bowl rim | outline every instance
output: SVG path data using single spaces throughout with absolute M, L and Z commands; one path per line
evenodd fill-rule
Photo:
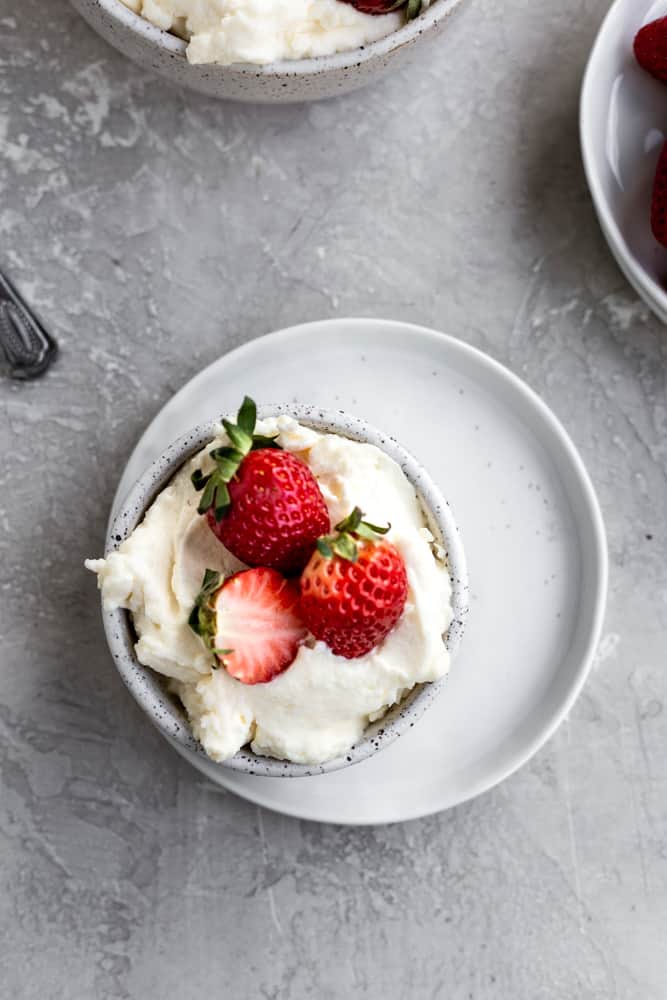
M 324 70 L 331 71 L 355 68 L 375 57 L 383 57 L 431 31 L 465 0 L 431 0 L 431 5 L 416 18 L 385 36 L 360 47 L 332 54 L 291 60 L 278 60 L 269 64 L 237 63 L 226 65 L 214 63 L 188 64 L 205 70 L 209 74 L 213 72 L 232 72 L 259 77 L 306 76 L 320 73 Z M 155 26 L 140 14 L 133 11 L 120 0 L 92 0 L 93 4 L 105 12 L 108 16 L 134 33 L 142 36 L 159 48 L 174 56 L 181 56 L 187 64 L 186 52 L 187 42 L 168 31 Z
M 599 62 L 608 55 L 607 37 L 629 4 L 631 0 L 615 0 L 602 21 L 589 55 L 582 82 L 579 106 L 579 131 L 584 171 L 600 225 L 611 252 L 624 276 L 663 323 L 667 323 L 667 292 L 636 259 L 610 208 L 600 176 L 599 159 L 593 139 L 594 131 L 594 109 Z
M 431 530 L 445 550 L 450 574 L 452 619 L 444 640 L 452 661 L 465 630 L 469 608 L 469 591 L 466 561 L 459 529 L 447 500 L 423 466 L 395 439 L 356 416 L 306 404 L 272 404 L 258 408 L 259 419 L 286 414 L 308 426 L 376 445 L 397 462 L 416 491 Z M 361 761 L 389 745 L 416 722 L 439 694 L 447 679 L 447 675 L 437 681 L 417 684 L 398 705 L 391 707 L 383 717 L 368 726 L 359 742 L 338 756 L 319 764 L 300 764 L 257 755 L 245 747 L 218 765 L 251 774 L 275 777 L 300 777 L 331 772 Z M 135 637 L 130 621 L 130 613 L 122 608 L 107 610 L 102 604 L 102 618 L 108 646 L 121 678 L 143 711 L 168 740 L 209 760 L 199 741 L 195 738 L 182 710 L 165 690 L 158 674 L 139 663 L 134 652 Z M 105 544 L 105 558 L 131 534 L 155 498 L 190 457 L 211 441 L 220 426 L 220 419 L 215 419 L 198 425 L 169 445 L 136 482 L 122 503 L 108 528 Z

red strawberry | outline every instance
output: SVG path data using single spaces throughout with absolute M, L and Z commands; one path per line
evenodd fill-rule
M 352 5 L 361 12 L 373 15 L 379 15 L 387 13 L 407 5 L 406 15 L 408 20 L 410 20 L 418 15 L 421 11 L 423 5 L 422 0 L 343 0 Z
M 643 69 L 662 82 L 667 82 L 667 16 L 653 21 L 641 28 L 635 37 L 633 46 L 636 59 Z
M 207 569 L 200 593 L 190 618 L 190 625 L 207 643 L 218 660 L 231 676 L 245 684 L 266 683 L 287 669 L 294 660 L 307 632 L 299 613 L 299 589 L 297 583 L 286 579 L 275 570 L 261 567 L 237 573 L 223 582 L 217 573 Z
M 403 559 L 395 547 L 381 537 L 389 528 L 377 528 L 364 522 L 358 507 L 335 528 L 340 534 L 321 539 L 301 577 L 301 613 L 306 624 L 313 635 L 327 644 L 335 654 L 351 659 L 362 656 L 380 644 L 397 623 L 404 609 L 408 591 L 407 575 Z
M 658 242 L 667 248 L 667 142 L 663 146 L 658 162 L 653 187 L 651 210 L 651 226 L 654 237 Z
M 329 530 L 330 522 L 327 508 L 316 480 L 306 464 L 289 452 L 263 449 L 250 453 L 243 461 L 236 475 L 228 486 L 231 505 L 227 514 L 217 522 L 214 510 L 208 509 L 209 526 L 227 549 L 248 565 L 262 565 L 280 569 L 284 572 L 300 571 L 307 561 L 320 535 Z
M 307 465 L 293 454 L 283 451 L 270 439 L 255 435 L 256 405 L 246 396 L 235 424 L 223 421 L 232 446 L 215 449 L 210 453 L 216 463 L 215 471 L 207 477 L 196 471 L 192 478 L 195 488 L 204 491 L 198 512 L 207 514 L 210 527 L 227 549 L 246 564 L 268 566 L 287 573 L 300 572 L 309 558 L 319 536 L 330 529 L 328 510 L 317 482 Z

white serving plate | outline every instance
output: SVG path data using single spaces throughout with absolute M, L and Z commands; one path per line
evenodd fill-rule
M 493 787 L 529 759 L 558 727 L 584 684 L 600 633 L 606 597 L 607 559 L 603 524 L 592 486 L 576 450 L 553 414 L 522 381 L 486 355 L 453 338 L 410 324 L 371 319 L 341 319 L 306 324 L 257 339 L 219 359 L 194 378 L 167 403 L 145 432 L 128 463 L 118 489 L 115 507 L 146 467 L 188 427 L 234 408 L 245 392 L 261 403 L 276 398 L 316 404 L 357 414 L 396 437 L 423 462 L 456 511 L 468 561 L 472 603 L 465 637 L 444 691 L 424 718 L 408 733 L 373 758 L 337 773 L 286 780 L 234 772 L 177 747 L 186 759 L 215 782 L 258 804 L 301 818 L 351 824 L 369 824 L 406 820 L 443 810 Z
M 616 0 L 603 23 L 592 50 L 583 82 L 580 109 L 580 131 L 583 159 L 588 182 L 603 233 L 620 268 L 638 293 L 663 322 L 667 322 L 667 250 L 656 242 L 650 230 L 651 193 L 658 155 L 667 134 L 667 85 L 655 80 L 638 66 L 631 50 L 634 36 L 643 24 L 667 14 L 667 0 Z

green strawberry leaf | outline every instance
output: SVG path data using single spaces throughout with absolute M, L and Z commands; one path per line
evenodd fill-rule
M 385 526 L 380 526 L 374 525 L 369 522 L 362 522 L 366 528 L 379 535 L 384 535 L 388 533 L 391 528 L 391 524 L 389 523 Z
M 214 516 L 217 523 L 221 520 L 229 508 L 231 503 L 229 492 L 227 486 L 224 482 L 220 482 L 216 487 L 214 501 Z
M 362 522 L 361 521 L 354 534 L 363 539 L 370 541 L 376 541 L 376 534 L 374 530 L 369 526 Z
M 216 482 L 212 474 L 207 481 L 198 506 L 198 512 L 202 514 L 206 513 L 213 504 L 216 491 Z
M 201 635 L 201 626 L 199 616 L 200 609 L 197 603 L 193 607 L 188 619 L 188 625 L 196 634 Z
M 237 424 L 225 418 L 222 422 L 231 445 L 214 448 L 208 453 L 216 465 L 212 474 L 205 475 L 198 468 L 190 477 L 195 490 L 203 492 L 197 510 L 202 515 L 213 507 L 216 521 L 220 521 L 225 515 L 231 505 L 230 493 L 227 486 L 237 475 L 244 460 L 251 450 L 259 448 L 280 448 L 276 440 L 277 436 L 254 435 L 257 412 L 255 402 L 246 395 L 237 416 Z
M 355 506 L 349 515 L 335 526 L 335 530 L 344 533 L 346 532 L 351 533 L 355 532 L 362 520 L 363 515 L 361 510 L 359 507 Z
M 210 478 L 210 476 L 205 476 L 201 470 L 197 469 L 191 476 L 191 481 L 196 491 L 200 491 L 203 489 Z
M 341 534 L 333 541 L 332 546 L 335 554 L 346 560 L 353 562 L 357 562 L 358 554 L 357 547 L 353 539 L 347 534 Z
M 316 545 L 318 551 L 326 558 L 333 558 L 334 551 L 329 541 L 326 537 L 322 537 L 317 540 Z
M 210 650 L 215 653 L 213 645 L 216 631 L 216 616 L 215 611 L 211 604 L 211 600 L 222 584 L 223 576 L 215 570 L 206 569 L 201 586 L 188 620 L 188 625 L 203 641 Z M 217 668 L 217 661 L 212 665 Z
M 353 562 L 357 561 L 358 555 L 357 541 L 362 539 L 371 542 L 377 542 L 379 537 L 386 534 L 390 529 L 390 525 L 379 527 L 363 520 L 363 513 L 359 507 L 354 507 L 348 516 L 339 522 L 335 527 L 337 534 L 321 537 L 316 543 L 318 551 L 326 558 L 331 558 L 335 555 Z
M 256 425 L 257 413 L 256 404 L 250 397 L 245 396 L 237 416 L 237 424 L 240 429 L 252 439 Z
M 221 574 L 217 571 L 206 568 L 200 592 L 198 596 L 198 600 L 200 604 L 203 603 L 203 599 L 218 589 L 222 581 Z
M 387 534 L 391 527 L 390 523 L 382 527 L 376 526 L 362 520 L 354 532 L 357 536 L 370 541 L 376 541 L 379 534 L 381 536 Z
M 209 452 L 210 457 L 215 461 L 217 467 L 216 471 L 225 482 L 229 482 L 237 472 L 239 467 L 245 456 L 233 448 L 222 447 L 213 450 Z
M 248 433 L 237 425 L 235 425 L 228 420 L 223 419 L 223 425 L 234 448 L 244 456 L 248 454 L 252 447 L 253 441 L 252 435 Z

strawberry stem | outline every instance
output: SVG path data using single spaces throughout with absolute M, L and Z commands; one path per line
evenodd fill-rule
M 214 470 L 208 475 L 204 475 L 199 469 L 192 474 L 191 480 L 195 490 L 202 493 L 198 508 L 198 513 L 203 514 L 212 508 L 216 521 L 220 521 L 226 514 L 230 506 L 230 497 L 227 484 L 233 479 L 246 456 L 253 450 L 264 448 L 279 448 L 275 437 L 255 434 L 257 411 L 255 402 L 249 397 L 245 396 L 237 415 L 236 424 L 224 418 L 222 424 L 232 445 L 213 449 L 209 453 L 215 464 Z
M 215 612 L 211 604 L 211 600 L 220 587 L 223 581 L 223 576 L 216 571 L 206 568 L 201 586 L 188 620 L 188 625 L 205 643 L 211 651 L 217 654 L 213 646 L 216 629 Z
M 351 513 L 335 526 L 335 533 L 318 539 L 316 545 L 319 552 L 326 558 L 332 558 L 337 555 L 341 558 L 355 563 L 358 558 L 358 548 L 357 541 L 362 540 L 375 542 L 390 530 L 390 524 L 384 527 L 377 526 L 363 520 L 363 514 L 360 508 L 355 506 Z
M 216 632 L 216 613 L 210 602 L 223 583 L 223 575 L 211 569 L 206 569 L 200 590 L 188 620 L 189 626 L 203 641 L 214 657 L 212 668 L 216 671 L 220 665 L 226 666 L 224 657 L 233 653 L 234 649 L 219 649 L 214 644 Z

